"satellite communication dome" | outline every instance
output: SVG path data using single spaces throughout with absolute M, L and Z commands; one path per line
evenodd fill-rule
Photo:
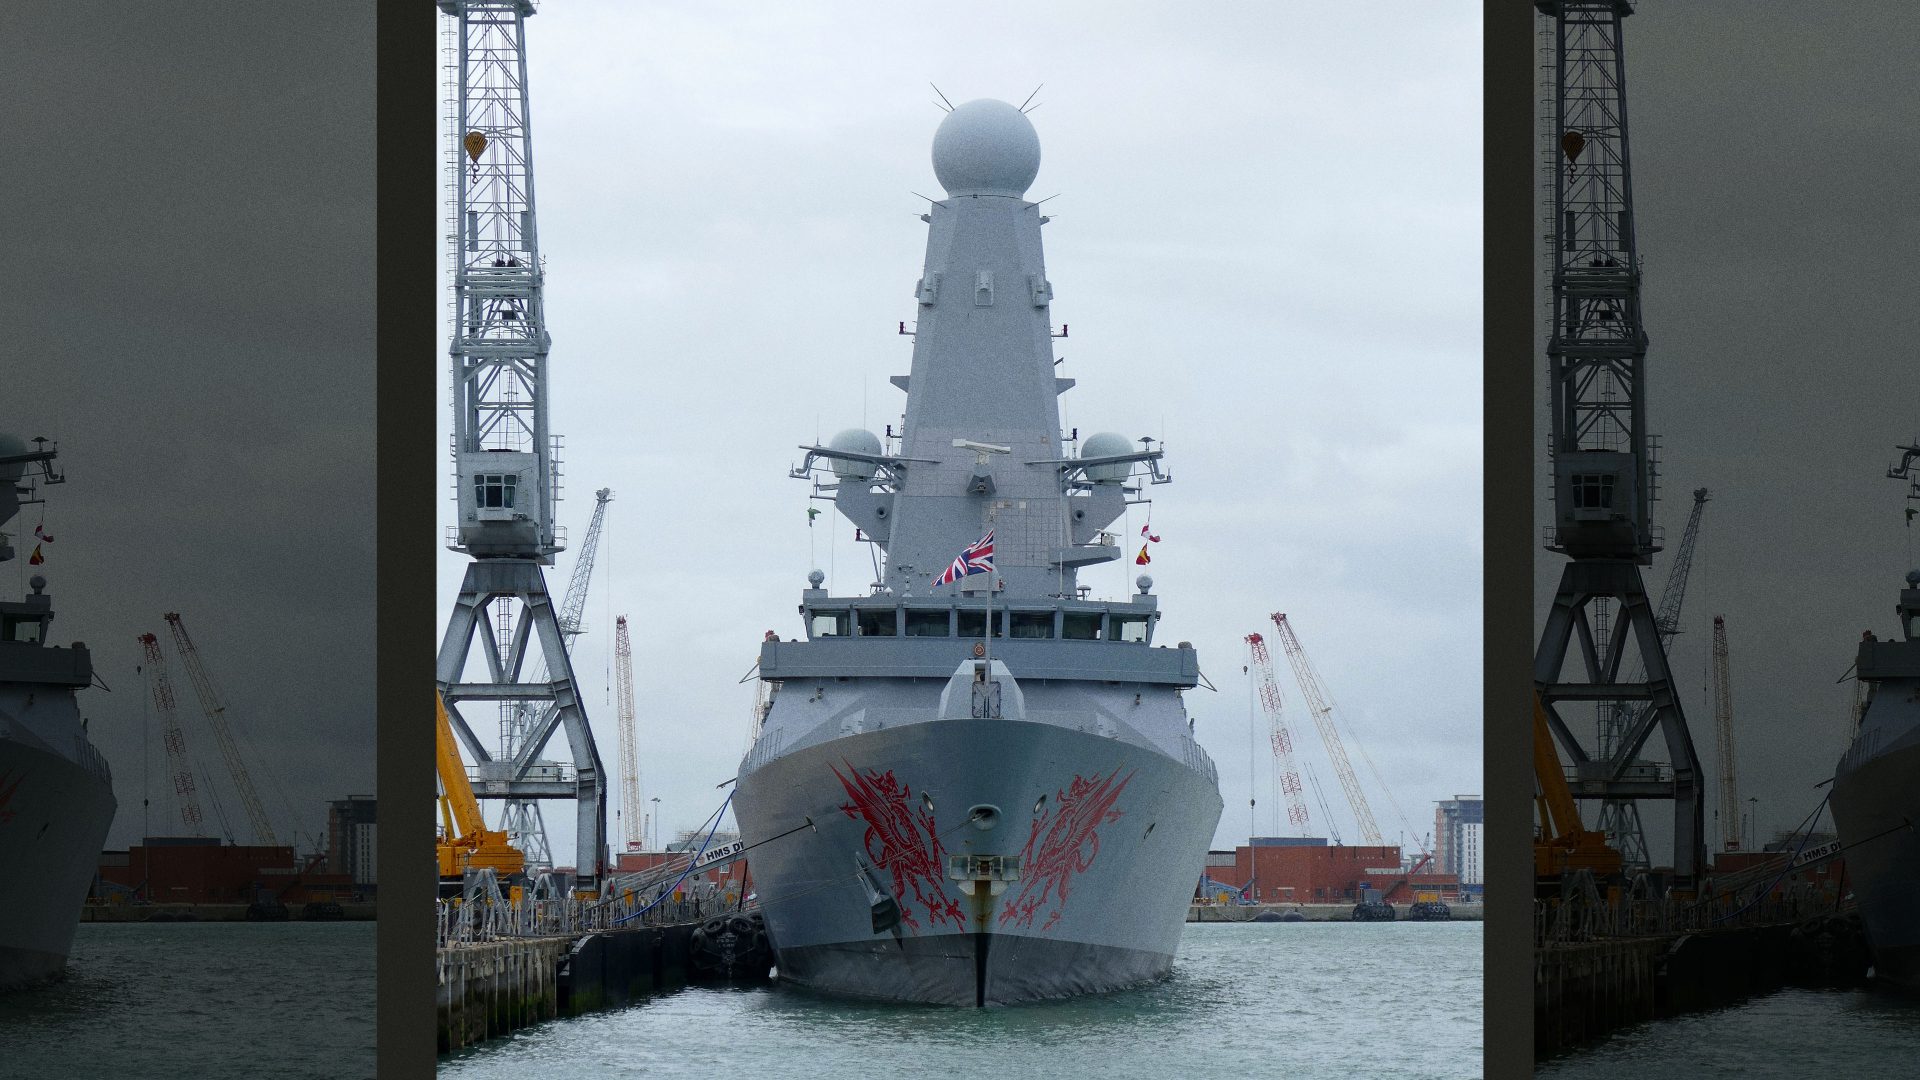
M 1133 442 L 1125 436 L 1114 432 L 1101 432 L 1090 436 L 1082 444 L 1079 457 L 1084 458 L 1095 458 L 1120 455 L 1134 452 Z M 1123 481 L 1131 472 L 1131 463 L 1123 462 L 1092 466 L 1085 470 L 1086 478 L 1098 483 Z
M 1034 180 L 1040 164 L 1040 143 L 1031 122 L 1015 107 L 999 100 L 979 99 L 955 107 L 939 125 L 932 143 L 932 162 L 936 176 L 950 196 L 972 195 L 1023 196 Z
M 865 429 L 851 428 L 842 431 L 833 437 L 828 444 L 829 449 L 838 450 L 877 456 L 882 454 L 882 446 L 878 437 Z M 866 481 L 872 479 L 876 470 L 874 465 L 863 461 L 834 458 L 829 461 L 837 478 L 843 481 Z
M 0 457 L 20 456 L 29 452 L 26 443 L 17 437 L 0 431 Z M 25 463 L 0 464 L 0 481 L 10 485 L 17 483 L 24 473 Z

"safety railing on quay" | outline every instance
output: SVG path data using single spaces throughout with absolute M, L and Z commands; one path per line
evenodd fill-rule
M 680 899 L 633 895 L 594 900 L 566 899 L 446 898 L 436 902 L 437 941 L 441 946 L 533 937 L 573 937 L 604 930 L 682 924 L 751 907 L 729 892 L 695 890 Z
M 1534 917 L 1534 939 L 1537 944 L 1587 942 L 1795 923 L 1845 911 L 1834 890 L 1802 883 L 1780 894 L 1754 898 L 1729 893 L 1703 899 L 1662 899 L 1624 898 L 1615 903 L 1579 895 L 1536 901 Z

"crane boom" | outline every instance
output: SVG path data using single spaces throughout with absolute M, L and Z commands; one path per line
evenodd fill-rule
M 1712 649 L 1714 710 L 1720 769 L 1720 809 L 1723 849 L 1730 852 L 1740 850 L 1739 803 L 1736 786 L 1728 646 L 1723 616 L 1715 616 Z
M 1274 675 L 1271 657 L 1262 635 L 1253 632 L 1245 637 L 1251 652 L 1251 669 L 1254 674 L 1262 707 L 1269 719 L 1270 741 L 1278 767 L 1276 781 L 1286 802 L 1289 824 L 1305 828 L 1309 819 L 1308 810 L 1303 798 L 1301 781 L 1294 762 L 1291 737 L 1283 718 L 1283 701 Z
M 1303 695 L 1307 698 L 1309 709 L 1356 819 L 1364 843 L 1371 846 L 1381 845 L 1383 840 L 1365 796 L 1361 790 L 1332 717 L 1332 706 L 1319 679 L 1284 614 L 1274 613 L 1272 618 Z
M 226 718 L 226 705 L 216 688 L 178 613 L 166 613 L 164 617 L 203 710 L 212 728 L 224 762 L 240 796 L 256 841 L 274 847 L 278 842 Z
M 145 664 L 150 674 L 152 694 L 163 724 L 163 741 L 171 770 L 175 793 L 184 826 L 197 834 L 203 818 L 186 752 L 183 732 L 179 724 L 173 688 L 155 634 L 141 634 L 138 639 L 143 647 Z
M 645 846 L 641 831 L 644 816 L 641 807 L 637 753 L 636 713 L 633 687 L 631 650 L 627 616 L 621 615 L 616 620 L 615 672 L 617 689 L 618 735 L 618 751 L 621 771 L 622 815 L 625 846 L 628 851 L 640 851 Z

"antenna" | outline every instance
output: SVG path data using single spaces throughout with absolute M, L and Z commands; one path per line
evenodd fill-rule
M 944 105 L 945 111 L 951 113 L 954 108 L 951 103 L 935 84 L 930 81 L 929 85 L 933 88 L 936 94 L 940 97 L 941 101 Z
M 1027 107 L 1035 95 L 1044 87 L 1044 83 L 1036 86 L 1035 90 L 1023 101 L 1020 107 L 1020 111 L 1024 114 L 1029 111 Z

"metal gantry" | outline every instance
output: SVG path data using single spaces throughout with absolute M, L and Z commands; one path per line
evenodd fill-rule
M 596 490 L 596 504 L 585 538 L 578 549 L 559 615 L 562 640 L 570 657 L 576 638 L 585 631 L 584 611 L 605 520 L 606 507 L 614 495 L 609 487 Z M 530 875 L 551 870 L 553 863 L 539 802 L 529 798 L 508 797 L 500 822 L 511 843 L 523 853 L 525 871 Z M 554 707 L 550 701 L 537 711 L 529 702 L 501 703 L 501 758 L 512 761 L 536 731 L 549 730 Z M 530 773 L 550 773 L 562 767 L 556 761 L 534 760 L 526 770 Z M 530 682 L 546 681 L 550 673 L 544 655 L 539 658 Z M 511 780 L 515 778 L 497 762 L 490 776 L 483 771 L 482 779 Z M 505 644 L 511 648 L 511 635 Z M 505 602 L 496 601 L 497 609 Z
M 1683 535 L 1672 561 L 1655 621 L 1661 646 L 1666 650 L 1677 633 L 1705 504 L 1711 498 L 1707 488 L 1697 488 L 1693 493 L 1694 503 Z M 1621 854 L 1624 866 L 1630 870 L 1643 870 L 1651 867 L 1644 831 L 1636 802 L 1626 799 L 1608 799 L 1602 803 L 1596 826 Z M 1618 744 L 1644 718 L 1649 706 L 1647 702 L 1618 701 L 1599 704 L 1598 752 L 1600 757 L 1609 758 Z M 1638 760 L 1629 765 L 1629 773 L 1660 774 L 1659 765 Z M 1603 658 L 1615 642 L 1611 635 L 1596 632 L 1596 641 Z M 1637 662 L 1629 683 L 1645 678 L 1645 659 Z
M 441 648 L 435 673 L 453 729 L 479 776 L 475 794 L 483 798 L 574 800 L 576 808 L 575 890 L 595 892 L 607 862 L 604 774 L 543 570 L 565 546 L 554 519 L 560 485 L 557 440 L 548 427 L 548 337 L 542 307 L 543 272 L 537 241 L 524 22 L 535 10 L 530 0 L 436 0 L 453 25 L 449 145 L 454 304 L 450 341 L 457 516 L 449 546 L 471 557 Z M 543 717 L 527 728 L 515 747 L 496 758 L 476 736 L 459 709 L 467 701 L 488 701 Z M 474 681 L 464 677 L 490 606 L 504 631 L 481 652 L 486 672 Z M 563 729 L 571 754 L 571 768 L 538 760 L 548 741 Z M 529 668 L 529 645 L 541 660 Z M 529 677 L 544 662 L 546 677 Z
M 1548 152 L 1553 155 L 1552 318 L 1548 339 L 1555 522 L 1547 547 L 1569 557 L 1535 656 L 1534 677 L 1556 745 L 1571 763 L 1576 797 L 1606 801 L 1669 799 L 1673 805 L 1674 885 L 1691 889 L 1704 867 L 1704 783 L 1666 658 L 1660 628 L 1640 571 L 1659 549 L 1651 519 L 1655 472 L 1646 424 L 1645 360 L 1648 347 L 1641 314 L 1641 274 L 1633 217 L 1622 23 L 1634 8 L 1625 0 L 1536 0 L 1535 8 L 1552 23 L 1554 87 Z M 1560 710 L 1569 701 L 1642 703 L 1645 711 L 1607 747 L 1590 749 Z M 1642 747 L 1658 730 L 1672 762 L 1666 769 L 1640 760 Z M 1596 643 L 1595 614 L 1609 601 L 1616 607 L 1606 649 Z M 1623 660 L 1631 652 L 1646 669 L 1643 678 L 1622 680 Z M 1565 672 L 1570 652 L 1578 650 L 1580 671 Z

